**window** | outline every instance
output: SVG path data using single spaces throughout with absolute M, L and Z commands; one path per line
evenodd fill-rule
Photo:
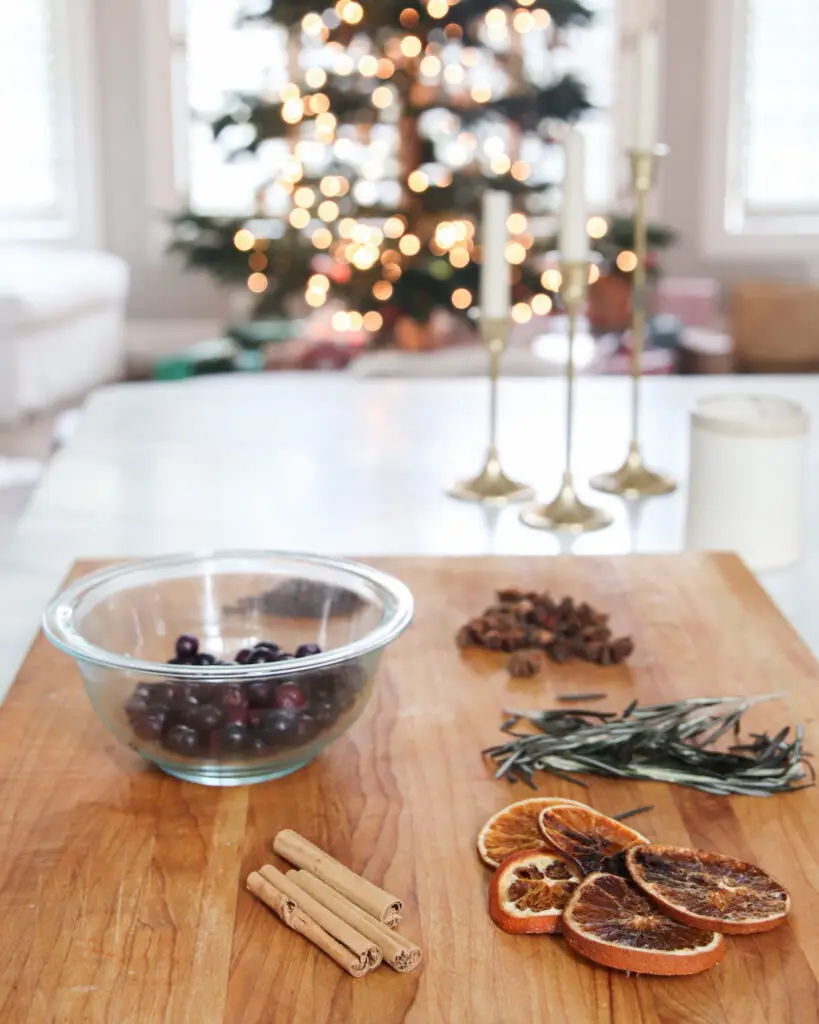
M 77 123 L 73 120 L 70 42 L 73 37 L 64 0 L 29 0 L 4 5 L 0 18 L 0 116 L 7 146 L 0 162 L 0 238 L 38 239 L 63 238 L 75 233 L 78 213 L 75 190 L 74 159 Z M 71 18 L 79 13 L 80 3 Z
M 767 258 L 815 257 L 819 224 L 819 107 L 815 104 L 819 88 L 819 66 L 815 57 L 819 41 L 819 7 L 814 0 L 729 0 L 709 6 L 709 54 L 707 84 L 706 133 L 703 147 L 705 183 L 703 234 L 705 251 L 712 257 Z
M 237 17 L 251 6 L 247 0 L 174 0 L 172 15 L 173 69 L 177 139 L 175 166 L 178 191 L 198 213 L 247 215 L 255 209 L 257 192 L 276 177 L 287 148 L 278 142 L 266 142 L 253 159 L 226 160 L 231 140 L 212 141 L 207 118 L 221 112 L 236 93 L 270 90 L 272 95 L 296 74 L 297 67 L 326 63 L 327 55 L 319 47 L 307 56 L 296 47 L 289 49 L 282 28 L 268 25 L 237 27 Z M 606 210 L 614 199 L 614 122 L 608 111 L 613 99 L 615 52 L 615 0 L 590 0 L 597 15 L 592 27 L 568 29 L 569 48 L 547 49 L 542 31 L 524 38 L 524 59 L 531 77 L 544 82 L 570 71 L 587 83 L 591 100 L 597 108 L 584 121 L 589 151 L 589 189 L 591 206 Z M 378 161 L 388 168 L 387 148 L 397 146 L 396 130 L 381 125 L 363 161 L 373 172 Z M 552 146 L 532 161 L 553 180 L 560 175 L 560 153 Z M 239 126 L 233 141 L 242 144 L 242 130 Z M 389 202 L 386 190 L 381 201 Z

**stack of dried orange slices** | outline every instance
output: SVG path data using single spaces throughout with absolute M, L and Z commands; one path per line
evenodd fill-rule
M 719 854 L 653 844 L 647 838 L 620 822 L 580 803 L 554 798 L 531 798 L 508 806 L 489 819 L 478 836 L 478 852 L 484 863 L 495 870 L 490 887 L 489 912 L 496 925 L 513 934 L 543 934 L 561 932 L 571 949 L 597 963 L 623 971 L 661 975 L 692 975 L 712 967 L 724 956 L 724 934 L 748 934 L 770 930 L 782 922 L 790 910 L 790 895 L 782 885 L 757 866 Z

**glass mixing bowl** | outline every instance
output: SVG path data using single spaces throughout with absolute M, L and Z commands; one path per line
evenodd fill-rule
M 365 565 L 317 556 L 259 551 L 230 551 L 209 554 L 163 557 L 116 566 L 77 580 L 56 597 L 44 614 L 44 628 L 49 640 L 76 660 L 93 707 L 104 724 L 121 742 L 179 779 L 217 786 L 237 785 L 274 779 L 299 769 L 352 726 L 369 701 L 381 652 L 405 630 L 413 614 L 413 596 L 399 580 Z

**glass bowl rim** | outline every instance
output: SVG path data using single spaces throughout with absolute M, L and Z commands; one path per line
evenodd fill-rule
M 294 676 L 336 666 L 379 650 L 397 639 L 413 618 L 414 600 L 408 587 L 394 576 L 357 561 L 289 551 L 229 549 L 200 553 L 178 554 L 132 560 L 85 575 L 62 589 L 48 605 L 42 617 L 42 628 L 47 638 L 54 646 L 78 660 L 106 668 L 183 681 L 232 681 L 281 676 Z M 109 651 L 85 639 L 75 627 L 74 616 L 82 601 L 100 585 L 136 572 L 227 559 L 261 559 L 306 564 L 332 569 L 366 581 L 385 594 L 393 606 L 373 629 L 356 640 L 320 654 L 279 662 L 223 666 L 187 666 L 141 660 Z

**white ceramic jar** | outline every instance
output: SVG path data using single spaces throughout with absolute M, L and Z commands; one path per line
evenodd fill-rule
M 796 403 L 773 395 L 714 395 L 700 400 L 691 414 L 690 477 L 685 547 L 697 550 L 736 551 L 752 569 L 759 570 L 789 565 L 800 558 L 803 509 L 803 468 L 809 422 L 806 412 Z

